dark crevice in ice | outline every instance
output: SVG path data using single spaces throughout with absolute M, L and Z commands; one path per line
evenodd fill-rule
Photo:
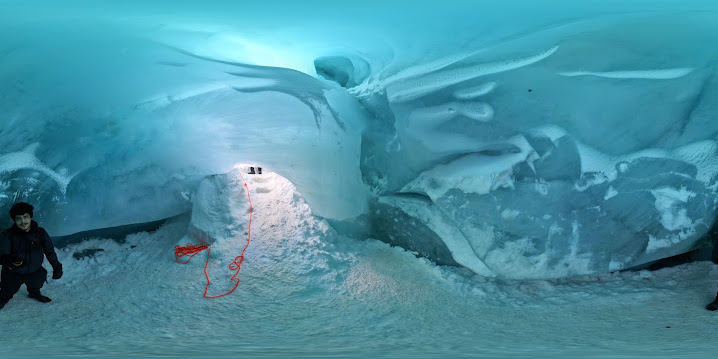
M 143 232 L 153 232 L 159 229 L 167 221 L 187 214 L 181 214 L 181 215 L 155 221 L 131 224 L 113 227 L 95 229 L 62 236 L 52 236 L 53 245 L 57 248 L 63 248 L 69 245 L 83 242 L 83 241 L 95 238 L 109 239 L 121 244 L 125 242 L 125 238 L 131 234 Z

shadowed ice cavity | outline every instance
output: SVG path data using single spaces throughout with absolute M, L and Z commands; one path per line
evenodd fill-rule
M 322 78 L 336 82 L 343 87 L 349 88 L 354 87 L 366 80 L 370 74 L 370 64 L 364 59 L 357 56 L 323 56 L 313 60 L 317 74 Z
M 338 230 L 353 231 L 399 245 L 443 264 L 464 266 L 481 275 L 523 279 L 557 277 L 620 270 L 697 248 L 716 215 L 716 174 L 718 170 L 716 49 L 705 44 L 717 43 L 714 12 L 624 15 L 569 22 L 559 21 L 482 38 L 465 23 L 458 32 L 445 25 L 442 30 L 379 44 L 360 35 L 346 36 L 346 51 L 319 51 L 316 38 L 299 53 L 311 59 L 295 67 L 323 79 L 277 65 L 295 55 L 287 52 L 276 58 L 256 44 L 187 22 L 179 36 L 128 35 L 108 24 L 99 34 L 82 27 L 0 27 L 14 41 L 1 47 L 0 112 L 5 125 L 0 128 L 0 181 L 3 207 L 22 199 L 39 205 L 37 216 L 54 235 L 154 220 L 189 211 L 202 180 L 230 172 L 237 163 L 260 165 L 292 181 L 316 215 L 327 218 Z M 139 29 L 160 32 L 166 27 L 149 21 Z M 288 36 L 298 48 L 307 39 Z

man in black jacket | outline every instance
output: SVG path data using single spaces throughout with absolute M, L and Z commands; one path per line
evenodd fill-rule
M 47 279 L 47 271 L 42 265 L 46 256 L 53 269 L 53 279 L 59 279 L 62 275 L 62 266 L 58 259 L 51 239 L 47 232 L 32 219 L 34 207 L 26 202 L 18 202 L 10 210 L 10 217 L 14 220 L 14 225 L 0 234 L 0 264 L 2 264 L 2 270 L 0 278 L 0 310 L 14 296 L 23 284 L 25 284 L 30 297 L 42 303 L 50 303 L 51 299 L 41 294 L 40 290 Z

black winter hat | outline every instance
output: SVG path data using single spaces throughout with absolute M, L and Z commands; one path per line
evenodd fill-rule
M 11 219 L 13 219 L 14 220 L 16 216 L 21 215 L 27 213 L 32 217 L 33 217 L 33 213 L 34 207 L 31 205 L 25 202 L 19 202 L 14 204 L 11 208 L 9 212 Z

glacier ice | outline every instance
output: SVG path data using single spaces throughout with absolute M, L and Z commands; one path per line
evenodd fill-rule
M 105 7 L 79 0 L 56 4 L 39 0 L 26 2 L 0 1 L 0 87 L 0 203 L 5 207 L 21 199 L 38 205 L 37 217 L 54 235 L 163 219 L 206 205 L 207 191 L 227 196 L 229 183 L 219 181 L 240 163 L 260 165 L 292 181 L 316 215 L 328 219 L 333 225 L 409 248 L 442 264 L 465 266 L 480 275 L 508 278 L 547 278 L 613 271 L 628 268 L 699 248 L 715 217 L 718 164 L 718 88 L 715 41 L 717 5 L 701 1 L 571 4 L 557 0 L 537 8 L 509 3 L 488 7 L 467 0 L 447 5 L 429 1 L 409 10 L 397 4 L 384 4 L 386 12 L 315 1 L 304 5 L 280 3 L 276 9 L 247 3 L 202 5 L 179 3 L 168 13 L 164 2 L 130 2 Z M 209 221 L 197 229 L 218 236 L 224 231 Z

